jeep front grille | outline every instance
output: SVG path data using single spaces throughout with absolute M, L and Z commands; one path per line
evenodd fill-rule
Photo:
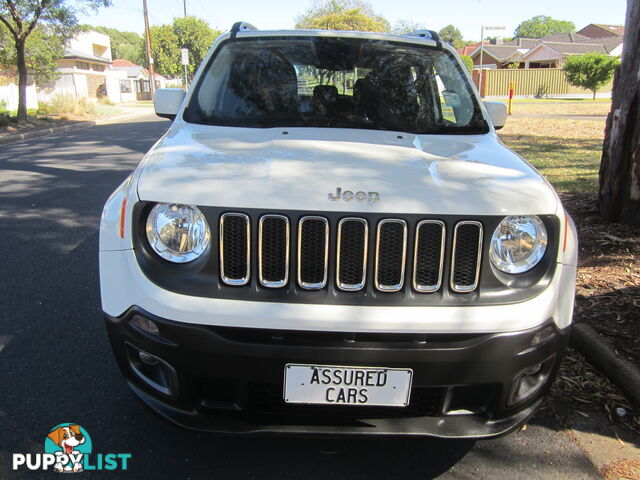
M 456 224 L 454 232 L 451 274 L 451 289 L 456 292 L 467 292 L 476 290 L 478 283 L 482 250 L 482 223 L 474 221 L 462 221 Z
M 375 285 L 378 290 L 390 292 L 394 292 L 400 290 L 404 284 L 406 255 L 407 231 L 407 225 L 404 220 L 394 219 L 386 219 L 380 221 L 378 225 L 376 241 L 375 274 Z
M 289 221 L 287 217 L 280 215 L 269 214 L 260 217 L 258 240 L 259 244 L 258 249 L 258 260 L 259 280 L 262 286 L 272 288 L 276 288 L 284 286 L 288 283 L 289 271 L 289 238 L 290 234 L 289 227 Z
M 368 238 L 368 225 L 366 219 L 351 217 L 341 219 L 338 225 L 337 258 L 337 271 L 336 282 L 339 289 L 347 291 L 357 291 L 362 289 L 365 285 L 367 268 Z
M 230 285 L 244 285 L 248 283 L 250 278 L 250 221 L 247 215 L 240 213 L 226 213 L 221 216 L 220 223 L 220 256 L 221 260 L 220 265 L 221 277 L 223 282 Z
M 424 220 L 419 222 L 416 228 L 414 247 L 413 284 L 413 288 L 419 292 L 433 292 L 439 290 L 442 281 L 446 234 L 445 224 L 437 220 Z
M 305 290 L 320 290 L 326 287 L 330 278 L 336 289 L 346 292 L 368 291 L 375 290 L 389 293 L 401 291 L 406 285 L 419 295 L 441 291 L 445 274 L 449 276 L 448 285 L 451 292 L 468 293 L 478 289 L 480 273 L 483 239 L 483 227 L 479 221 L 464 220 L 450 223 L 452 236 L 447 240 L 447 225 L 444 221 L 432 219 L 408 221 L 400 218 L 377 219 L 377 224 L 364 218 L 347 217 L 331 222 L 323 216 L 310 215 L 293 219 L 294 227 L 287 216 L 279 214 L 264 214 L 253 218 L 258 225 L 256 254 L 257 262 L 251 267 L 251 219 L 243 213 L 224 213 L 220 219 L 220 270 L 222 282 L 228 285 L 239 286 L 249 284 L 252 267 L 257 270 L 258 285 L 272 289 L 285 288 L 290 284 L 290 276 L 294 277 L 294 284 Z M 445 258 L 450 259 L 450 268 L 445 270 Z M 367 258 L 370 249 L 374 258 Z M 374 233 L 369 234 L 370 222 Z M 374 275 L 368 274 L 370 267 Z
M 329 224 L 326 218 L 317 216 L 305 216 L 300 219 L 298 226 L 298 284 L 305 289 L 315 290 L 324 288 L 327 282 L 329 245 Z

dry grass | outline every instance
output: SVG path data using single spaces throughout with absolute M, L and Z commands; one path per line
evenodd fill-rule
M 600 121 L 568 118 L 547 118 L 541 117 L 525 118 L 511 117 L 504 128 L 498 132 L 505 144 L 521 155 L 542 173 L 554 186 L 559 192 L 576 193 L 592 193 L 597 191 L 598 175 L 604 131 L 604 118 Z
M 511 113 L 518 114 L 542 114 L 565 115 L 608 115 L 610 108 L 610 102 L 586 102 L 584 103 L 514 103 Z

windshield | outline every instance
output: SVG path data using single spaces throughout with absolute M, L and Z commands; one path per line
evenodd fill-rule
M 485 133 L 489 131 L 461 66 L 448 51 L 415 45 L 368 39 L 304 37 L 238 39 L 224 43 L 206 67 L 195 89 L 184 115 L 185 120 L 192 123 L 246 127 L 327 127 L 390 130 L 414 133 Z

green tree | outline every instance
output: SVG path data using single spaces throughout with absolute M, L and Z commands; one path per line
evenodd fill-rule
M 462 55 L 460 58 L 469 72 L 472 72 L 474 65 L 473 61 L 471 57 L 467 55 Z
M 551 17 L 542 15 L 538 15 L 522 22 L 516 27 L 514 34 L 515 38 L 541 38 L 549 35 L 563 33 L 573 33 L 576 29 L 574 23 L 570 21 L 565 21 L 554 19 Z
M 154 71 L 159 74 L 168 77 L 174 77 L 179 76 L 181 72 L 179 40 L 171 25 L 151 26 L 149 30 L 153 53 L 152 54 L 154 61 Z M 141 55 L 144 51 L 144 45 L 140 47 Z M 148 68 L 148 60 L 142 63 Z
M 121 31 L 116 29 L 102 26 L 92 26 L 86 25 L 82 28 L 89 30 L 94 30 L 107 35 L 110 37 L 112 56 L 113 60 L 119 58 L 128 60 L 137 64 L 142 64 L 146 55 L 142 55 L 144 48 L 144 39 L 138 34 L 134 32 Z
M 192 16 L 175 18 L 171 25 L 151 26 L 150 32 L 155 72 L 168 77 L 180 77 L 184 71 L 181 62 L 180 48 L 185 48 L 189 49 L 189 62 L 188 71 L 191 76 L 205 57 L 211 45 L 221 32 L 213 29 L 203 20 Z M 140 48 L 141 55 L 146 58 L 144 43 Z M 146 60 L 143 64 L 148 67 Z
M 15 64 L 18 75 L 18 97 L 19 95 L 17 118 L 19 122 L 27 120 L 26 95 L 28 68 L 27 54 L 29 38 L 39 25 L 45 38 L 54 36 L 63 43 L 77 31 L 78 22 L 77 13 L 88 8 L 96 9 L 101 6 L 106 6 L 110 5 L 110 0 L 0 0 L 0 22 L 6 27 L 13 41 L 13 48 L 15 52 Z
M 579 56 L 571 56 L 564 62 L 563 69 L 568 81 L 572 85 L 592 91 L 594 100 L 595 99 L 597 91 L 609 82 L 612 78 L 615 70 L 620 63 L 619 58 L 597 53 L 587 53 Z
M 381 32 L 386 32 L 390 31 L 390 26 L 388 21 L 383 17 L 375 14 L 372 7 L 368 2 L 360 0 L 315 0 L 311 7 L 296 19 L 296 28 L 301 29 L 349 30 Z
M 438 33 L 442 41 L 446 42 L 458 48 L 463 44 L 463 37 L 461 33 L 454 25 L 450 24 L 442 28 Z
M 205 57 L 214 40 L 222 33 L 220 31 L 211 29 L 207 22 L 192 16 L 175 18 L 172 27 L 174 32 L 178 40 L 178 47 L 189 49 L 189 59 L 190 63 L 188 67 L 189 76 L 192 76 Z
M 58 77 L 56 61 L 64 55 L 64 43 L 57 35 L 53 34 L 44 26 L 37 26 L 28 37 L 25 43 L 25 61 L 28 72 L 32 74 L 37 85 L 43 87 L 49 84 Z M 6 26 L 0 23 L 0 69 L 17 74 L 17 61 L 13 38 Z

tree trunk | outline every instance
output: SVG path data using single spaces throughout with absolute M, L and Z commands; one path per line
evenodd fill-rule
M 27 121 L 27 75 L 28 75 L 25 56 L 25 40 L 16 40 L 16 52 L 17 56 L 16 59 L 18 74 L 18 105 L 17 118 L 18 122 Z
M 612 107 L 607 119 L 600 171 L 599 206 L 601 215 L 608 221 L 635 224 L 640 224 L 640 80 L 638 73 L 640 66 L 640 52 L 637 47 L 640 43 L 640 0 L 628 0 L 623 54 L 621 64 L 616 70 L 612 94 Z

